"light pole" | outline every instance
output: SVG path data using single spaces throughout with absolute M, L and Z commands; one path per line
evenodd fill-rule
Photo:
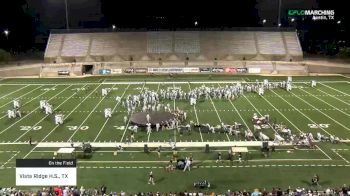
M 279 0 L 279 4 L 278 17 L 278 25 L 280 28 L 281 24 L 281 15 L 280 17 L 281 13 L 281 1 L 283 0 Z
M 66 21 L 66 28 L 69 32 L 69 22 L 68 13 L 68 9 L 67 0 L 63 0 L 65 1 L 65 7 Z

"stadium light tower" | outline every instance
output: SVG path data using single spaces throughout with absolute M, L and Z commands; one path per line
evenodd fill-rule
M 66 20 L 66 29 L 69 30 L 69 22 L 68 13 L 68 9 L 67 0 L 64 0 L 65 4 L 65 8 Z
M 10 32 L 7 28 L 6 31 L 5 29 L 3 33 L 5 34 L 5 35 L 7 39 Z
M 279 5 L 278 14 L 278 25 L 280 28 L 281 24 L 281 5 L 282 1 L 281 3 L 282 0 L 279 0 L 279 4 L 277 5 Z

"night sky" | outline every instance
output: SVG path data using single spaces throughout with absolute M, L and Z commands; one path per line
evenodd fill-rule
M 195 28 L 199 30 L 210 28 L 216 28 L 223 30 L 232 27 L 278 27 L 278 10 L 279 0 L 242 0 L 220 1 L 154 1 L 150 0 L 144 1 L 90 0 L 68 0 L 69 25 L 71 29 L 98 28 L 111 28 L 113 24 L 119 29 L 125 29 L 130 28 L 134 29 L 157 30 L 163 29 L 176 30 Z M 10 32 L 7 38 L 3 32 L 0 37 L 0 47 L 13 52 L 25 51 L 31 48 L 37 48 L 43 51 L 50 29 L 66 29 L 65 6 L 65 0 L 3 0 L 0 7 L 0 32 L 8 29 Z M 349 14 L 346 7 L 341 1 L 327 0 L 281 0 L 281 19 L 282 27 L 292 27 L 297 29 L 304 48 L 311 44 L 316 45 L 325 41 L 338 40 L 346 40 L 349 44 L 348 36 L 349 32 Z M 298 18 L 295 22 L 291 22 L 287 15 L 287 9 L 335 9 L 335 20 L 318 22 L 306 19 Z M 337 20 L 341 20 L 341 24 L 335 24 Z M 266 24 L 261 22 L 266 18 Z M 193 24 L 197 21 L 198 25 Z

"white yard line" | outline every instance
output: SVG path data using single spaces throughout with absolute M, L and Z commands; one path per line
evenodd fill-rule
M 349 161 L 342 156 L 335 150 L 332 149 L 332 151 L 342 159 L 347 163 L 350 163 Z
M 350 96 L 350 94 L 348 94 L 337 89 L 327 85 L 323 83 L 320 83 L 320 84 L 325 86 L 331 89 L 336 91 L 345 95 Z
M 272 90 L 269 90 L 278 96 L 289 105 L 292 107 L 306 118 L 314 124 L 318 124 L 316 122 L 311 119 L 306 115 L 294 106 L 291 104 L 286 100 L 282 97 L 280 97 L 277 93 Z M 319 128 L 322 130 L 330 136 L 333 135 L 331 134 L 323 128 L 321 127 Z M 289 119 L 288 121 L 290 122 Z
M 66 116 L 65 117 L 66 120 L 80 105 L 88 98 L 86 97 Z M 51 133 L 57 129 L 60 125 L 56 125 L 41 141 L 39 142 L 43 142 L 50 134 L 51 136 Z M 90 92 L 88 96 L 89 96 L 99 88 L 102 84 L 101 82 L 94 90 Z M 29 154 L 35 150 L 36 146 L 35 145 L 31 151 L 26 154 L 23 158 L 24 160 L 28 155 L 29 157 Z
M 176 102 L 175 104 L 176 97 L 173 101 L 174 108 L 173 109 L 175 112 L 176 108 Z M 173 87 L 175 90 L 175 84 L 173 82 Z
M 317 97 L 306 91 L 302 89 L 299 89 L 310 95 L 314 97 L 319 100 L 335 109 L 344 114 L 350 117 L 350 114 L 347 113 L 341 110 L 325 101 Z
M 174 132 L 174 141 L 176 144 L 176 131 L 177 131 L 175 127 Z M 175 97 L 173 101 L 174 103 L 174 112 L 176 109 L 176 100 L 175 102 L 176 98 Z M 175 85 L 173 82 L 173 87 L 175 90 Z
M 4 168 L 4 166 L 8 163 L 16 156 L 17 156 L 20 151 L 17 151 L 15 154 L 2 165 L 1 164 L 0 168 Z
M 333 159 L 257 159 L 255 160 L 248 160 L 248 162 L 258 162 L 273 161 L 330 161 Z
M 70 141 L 74 136 L 80 129 L 89 118 L 91 115 L 101 103 L 106 97 L 105 95 L 95 106 L 91 112 L 90 110 L 90 112 L 80 125 L 78 127 L 69 138 L 67 141 Z M 115 84 L 110 88 L 112 89 L 114 88 L 116 84 Z
M 98 133 L 93 141 L 93 142 L 97 142 L 96 141 L 104 128 L 107 123 L 110 119 L 111 118 L 107 118 L 104 123 L 100 129 Z M 130 84 L 125 88 L 125 89 L 121 97 L 121 98 L 120 102 L 117 102 L 112 110 L 112 112 L 113 114 L 118 105 L 122 102 L 122 98 L 123 98 L 126 92 L 129 88 Z
M 272 107 L 276 109 L 276 111 L 286 119 L 290 124 L 294 126 L 294 128 L 296 128 L 299 132 L 304 134 L 304 132 L 298 128 L 295 124 L 288 119 L 285 115 L 275 108 L 275 107 L 272 103 L 262 96 L 263 99 L 269 103 Z M 287 101 L 281 97 L 281 99 L 282 99 L 287 103 L 294 108 L 300 113 L 307 118 L 312 122 L 315 124 L 315 122 L 313 121 L 303 113 L 292 105 Z M 326 156 L 331 160 L 332 160 L 331 157 L 320 148 L 316 145 L 317 148 Z M 320 127 L 323 131 L 324 131 L 329 135 L 330 135 L 327 131 Z M 270 91 L 277 95 L 274 91 Z
M 229 101 L 231 105 L 239 116 L 245 125 L 248 130 L 249 128 L 249 127 L 245 120 L 244 119 L 238 111 L 236 107 L 234 105 L 230 99 L 229 100 Z M 254 139 L 257 140 L 255 136 L 253 134 Z M 222 87 L 220 86 L 222 85 L 218 84 L 220 88 Z
M 242 96 L 245 97 L 245 98 L 253 107 L 257 113 L 261 116 L 261 114 L 258 109 L 254 106 L 248 98 L 247 99 L 245 95 Z M 268 124 L 275 133 L 278 134 L 278 133 L 269 122 Z
M 23 87 L 9 93 L 4 95 L 1 97 L 0 98 L 0 99 L 4 99 L 3 98 L 8 96 L 12 94 L 17 92 L 18 91 L 22 90 L 22 89 L 27 87 L 30 85 L 27 85 Z
M 18 142 L 19 138 L 20 139 L 30 131 L 36 126 L 39 124 L 50 115 L 45 115 L 44 117 L 32 126 L 31 127 L 31 128 L 26 131 L 14 141 L 15 142 L 13 143 Z M 74 96 L 74 92 L 68 99 L 64 99 L 66 100 L 57 106 L 56 105 L 56 109 L 57 109 L 63 104 L 67 101 L 73 96 Z M 52 99 L 58 95 L 62 93 L 67 89 L 71 87 L 73 85 L 70 85 L 58 94 L 57 94 L 49 99 L 48 101 Z
M 350 131 L 350 128 L 347 127 L 342 124 L 333 118 L 326 114 L 320 110 L 318 109 L 314 106 L 308 102 L 298 96 L 297 96 L 292 92 L 290 90 L 290 93 L 294 95 L 296 97 L 303 101 L 305 103 L 312 107 L 322 114 L 335 122 L 339 125 L 346 129 L 346 130 Z
M 345 102 L 345 101 L 340 99 L 333 95 L 327 93 L 319 89 L 315 89 L 319 91 L 320 91 L 325 94 L 326 94 L 331 97 L 338 100 L 339 101 L 347 105 L 350 105 L 350 103 Z
M 39 88 L 43 87 L 41 86 L 40 86 L 36 88 L 16 98 L 21 98 L 30 93 L 38 89 Z M 12 102 L 12 100 L 0 106 L 1 109 L 3 107 L 6 106 Z M 23 105 L 21 106 L 24 106 L 26 104 L 28 104 L 26 103 Z
M 132 111 L 131 113 L 126 126 L 125 128 L 122 136 L 120 142 L 123 142 L 123 139 L 127 130 L 130 123 L 130 118 L 132 114 Z M 142 93 L 144 89 L 146 82 L 143 82 L 143 85 L 141 90 L 140 93 Z
M 326 153 L 317 145 L 315 145 L 322 153 L 328 157 L 328 159 L 332 160 L 332 158 Z
M 151 133 L 148 133 L 147 141 L 149 142 Z M 159 82 L 157 89 L 156 93 L 157 91 L 157 94 L 160 88 L 160 84 Z
M 16 86 L 21 85 L 26 85 L 29 83 L 29 85 L 33 86 L 40 85 L 84 85 L 88 83 L 90 85 L 96 85 L 100 84 L 100 82 L 94 81 L 87 81 L 83 83 L 82 82 L 68 83 L 64 83 L 62 82 L 58 84 L 56 83 L 51 82 L 45 83 L 30 82 L 16 83 L 6 83 L 2 84 L 3 86 L 8 85 Z M 238 83 L 236 82 L 247 83 L 256 83 L 255 81 L 251 82 L 247 82 L 240 80 L 224 80 L 222 81 L 191 81 L 191 83 L 197 84 L 201 84 L 205 83 L 210 84 L 218 83 L 225 84 Z M 161 83 L 166 84 L 173 84 L 171 83 L 180 84 L 185 84 L 189 82 L 187 81 L 179 81 L 171 82 L 163 81 L 159 82 L 153 81 L 147 81 L 148 84 L 157 84 Z M 103 84 L 142 84 L 145 82 L 143 81 L 123 82 L 107 82 L 103 81 Z M 350 82 L 346 81 L 321 81 L 318 83 L 322 84 L 327 83 L 350 83 Z M 297 84 L 302 83 L 300 84 L 307 82 L 305 81 L 294 81 L 293 83 Z
M 221 125 L 222 123 L 222 121 L 220 116 L 213 101 L 212 100 L 211 96 L 209 96 L 209 98 L 213 106 L 218 118 L 220 122 Z M 227 137 L 228 140 L 231 141 L 227 133 L 225 133 Z
M 21 121 L 29 116 L 31 115 L 29 114 L 31 114 L 39 108 L 40 107 L 37 107 L 34 109 L 29 113 L 22 117 L 18 120 L 9 126 L 5 129 L 0 132 L 0 135 L 4 132 L 8 130 L 10 128 L 17 124 L 18 122 L 22 122 Z M 38 97 L 39 97 L 43 94 L 48 92 L 50 91 L 47 91 L 43 93 L 32 99 L 31 101 L 37 98 Z M 61 90 L 60 94 L 62 92 Z M 5 116 L 7 116 L 6 114 Z
M 198 125 L 199 123 L 199 119 L 197 113 L 197 111 L 195 105 L 193 105 L 194 110 L 197 123 Z M 200 128 L 199 131 L 201 139 L 201 142 L 203 142 L 203 138 Z M 191 87 L 189 82 L 187 83 L 190 91 L 191 91 Z

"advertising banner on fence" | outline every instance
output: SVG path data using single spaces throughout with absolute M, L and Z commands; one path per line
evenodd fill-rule
M 228 67 L 227 68 L 226 67 L 224 71 L 226 72 L 224 73 L 235 74 L 236 74 L 236 68 Z
M 251 73 L 256 74 L 261 72 L 261 68 L 248 68 L 248 73 Z
M 248 69 L 246 68 L 236 68 L 236 72 L 239 73 L 247 73 Z
M 184 69 L 183 67 L 183 72 L 186 73 L 198 73 L 200 71 L 198 67 L 189 67 L 187 68 L 186 66 Z
M 204 73 L 211 72 L 211 68 L 201 68 L 198 70 L 202 73 Z
M 215 72 L 224 72 L 224 68 L 212 68 L 212 70 L 210 71 Z
M 133 73 L 134 71 L 134 69 L 132 68 L 125 68 L 124 71 L 124 73 Z
M 134 71 L 136 73 L 146 73 L 147 72 L 147 68 L 135 68 Z
M 111 69 L 111 73 L 114 74 L 121 74 L 122 73 L 122 69 L 118 68 L 119 69 Z
M 106 75 L 111 74 L 111 70 L 109 69 L 99 69 L 99 74 L 102 75 Z
M 58 75 L 70 75 L 70 71 L 66 70 L 59 70 L 58 73 Z
M 148 72 L 151 73 L 182 73 L 184 72 L 184 68 L 170 67 L 166 68 L 148 68 Z
M 77 186 L 77 178 L 76 159 L 16 159 L 16 186 Z

